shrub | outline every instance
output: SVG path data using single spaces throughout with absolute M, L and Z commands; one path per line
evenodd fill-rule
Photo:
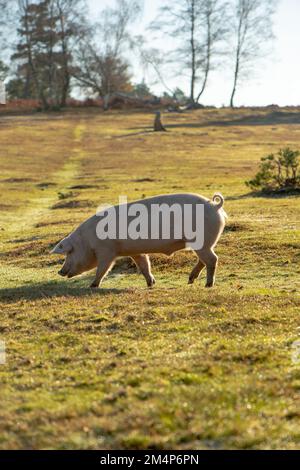
M 258 189 L 269 192 L 276 191 L 300 189 L 300 152 L 291 150 L 289 147 L 281 150 L 276 154 L 271 154 L 262 158 L 258 172 L 252 180 L 246 182 L 247 186 L 253 189 Z

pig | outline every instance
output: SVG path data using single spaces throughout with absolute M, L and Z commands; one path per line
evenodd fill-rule
M 169 219 L 172 233 L 169 238 L 163 237 L 161 231 L 155 238 L 151 236 L 151 227 L 147 228 L 149 237 L 145 238 L 122 238 L 119 234 L 115 236 L 102 236 L 103 229 L 98 224 L 109 213 L 104 210 L 85 221 L 74 231 L 55 246 L 51 253 L 66 256 L 65 262 L 58 274 L 64 277 L 71 278 L 96 268 L 96 274 L 90 288 L 98 288 L 118 257 L 131 257 L 145 278 L 148 287 L 154 287 L 155 279 L 151 271 L 149 254 L 160 253 L 169 256 L 180 250 L 192 248 L 199 259 L 189 276 L 189 284 L 193 284 L 206 266 L 206 288 L 214 287 L 218 258 L 214 251 L 216 245 L 225 227 L 226 214 L 223 209 L 224 199 L 220 193 L 216 193 L 211 200 L 197 194 L 185 193 L 182 194 L 170 194 L 157 196 L 129 203 L 116 205 L 111 208 L 118 216 L 124 208 L 128 213 L 135 207 L 141 207 L 150 213 L 152 208 L 158 205 L 170 208 L 175 206 L 184 208 L 188 205 L 193 208 L 202 206 L 202 222 L 195 227 L 194 234 L 201 230 L 202 236 L 202 244 L 194 248 L 183 233 L 181 238 L 176 237 L 173 233 L 176 224 L 175 219 Z

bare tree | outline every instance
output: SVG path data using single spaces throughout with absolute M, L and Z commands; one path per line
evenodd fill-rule
M 172 96 L 174 92 L 168 85 L 165 78 L 165 70 L 166 62 L 165 57 L 162 51 L 156 48 L 152 48 L 147 47 L 144 37 L 139 36 L 135 38 L 135 47 L 138 52 L 141 65 L 145 72 L 149 70 L 149 67 L 154 73 L 156 78 L 155 83 L 159 82 L 168 93 Z
M 169 63 L 176 66 L 176 75 L 180 66 L 181 74 L 188 73 L 190 84 L 190 102 L 197 103 L 204 92 L 207 86 L 209 74 L 215 63 L 216 59 L 221 52 L 221 45 L 228 31 L 226 17 L 228 6 L 227 0 L 173 0 L 166 3 L 160 10 L 159 18 L 154 21 L 151 25 L 151 29 L 162 32 L 172 38 L 175 42 L 175 48 L 169 55 Z M 200 89 L 196 94 L 196 85 L 200 81 Z
M 115 92 L 128 91 L 130 86 L 129 65 L 126 60 L 107 54 L 103 54 L 98 50 L 96 45 L 92 43 L 82 43 L 79 48 L 77 54 L 77 66 L 73 71 L 73 75 L 77 80 L 81 88 L 86 91 L 90 91 L 105 99 L 105 102 L 108 102 L 110 96 Z
M 268 53 L 267 44 L 274 38 L 272 30 L 272 17 L 274 13 L 276 4 L 276 0 L 234 0 L 233 9 L 231 20 L 233 35 L 234 61 L 234 76 L 233 87 L 230 100 L 230 106 L 234 108 L 234 99 L 239 84 L 242 78 L 248 77 L 250 73 L 253 73 L 254 63 Z
M 91 25 L 89 35 L 84 37 L 79 45 L 77 55 L 77 66 L 73 73 L 81 88 L 92 91 L 105 99 L 105 103 L 108 103 L 109 98 L 114 92 L 121 91 L 128 91 L 130 83 L 129 76 L 129 64 L 125 57 L 126 49 L 131 47 L 131 36 L 129 31 L 129 27 L 139 16 L 141 10 L 140 1 L 118 0 L 115 8 L 109 8 L 104 9 L 101 15 L 101 20 L 97 24 Z
M 101 37 L 104 51 L 113 56 L 118 57 L 124 52 L 124 48 L 131 44 L 132 36 L 129 30 L 129 26 L 133 24 L 139 17 L 142 10 L 142 4 L 140 0 L 116 0 L 116 5 L 114 8 L 108 7 L 104 9 L 101 15 L 101 20 L 97 26 L 99 40 Z
M 203 27 L 205 34 L 203 45 L 204 52 L 203 71 L 202 84 L 196 100 L 198 103 L 206 88 L 210 71 L 215 65 L 216 60 L 225 53 L 222 46 L 229 32 L 227 20 L 228 20 L 228 13 L 229 3 L 224 1 L 216 0 L 204 0 L 201 11 L 203 19 Z

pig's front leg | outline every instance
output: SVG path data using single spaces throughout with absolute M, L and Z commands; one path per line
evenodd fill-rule
M 156 282 L 154 277 L 151 272 L 151 265 L 150 260 L 148 255 L 141 254 L 143 255 L 140 255 L 132 256 L 132 258 L 144 276 L 146 280 L 148 287 L 153 287 L 155 283 Z
M 92 288 L 98 288 L 104 278 L 108 272 L 112 267 L 115 260 L 114 256 L 110 255 L 109 256 L 107 255 L 108 256 L 97 257 L 98 265 L 95 278 L 94 280 L 90 286 Z

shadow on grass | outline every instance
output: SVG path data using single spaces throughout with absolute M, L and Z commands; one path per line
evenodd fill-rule
M 0 289 L 0 301 L 7 303 L 12 303 L 22 299 L 23 300 L 36 300 L 48 298 L 63 297 L 86 297 L 94 295 L 100 296 L 121 294 L 128 291 L 125 289 L 108 288 L 94 289 L 88 288 L 88 279 L 85 279 L 86 286 L 81 285 L 78 281 L 73 283 L 68 283 L 65 281 L 60 282 L 55 281 L 19 286 L 11 288 L 6 288 Z
M 226 201 L 233 201 L 251 198 L 255 198 L 278 199 L 284 199 L 290 197 L 299 197 L 300 192 L 300 188 L 286 188 L 288 189 L 269 191 L 254 191 L 239 195 L 226 197 Z
M 142 127 L 138 129 L 146 129 L 140 131 L 127 134 L 119 135 L 115 136 L 116 139 L 120 139 L 125 138 L 137 136 L 141 135 L 152 134 L 154 133 L 154 130 L 149 129 L 149 127 L 145 128 Z M 132 129 L 135 130 L 137 129 Z
M 243 116 L 232 119 L 223 119 L 198 123 L 187 123 L 171 124 L 166 127 L 170 128 L 178 128 L 182 127 L 195 128 L 202 128 L 216 126 L 224 127 L 229 126 L 263 126 L 267 126 L 281 124 L 300 124 L 300 112 L 285 112 L 277 111 L 275 112 L 271 112 L 264 115 L 259 115 L 259 114 L 247 116 Z
M 246 116 L 235 117 L 229 120 L 228 115 L 223 118 L 216 120 L 208 120 L 200 122 L 181 122 L 177 124 L 167 124 L 166 126 L 167 130 L 183 128 L 195 128 L 218 127 L 243 126 L 264 126 L 289 124 L 293 124 L 295 125 L 300 124 L 300 112 L 294 112 L 274 111 L 263 115 L 259 114 L 255 114 Z M 154 131 L 147 131 L 147 127 L 141 126 L 142 127 L 128 128 L 128 130 L 135 130 L 140 132 L 138 132 L 122 136 L 124 137 L 131 136 Z

